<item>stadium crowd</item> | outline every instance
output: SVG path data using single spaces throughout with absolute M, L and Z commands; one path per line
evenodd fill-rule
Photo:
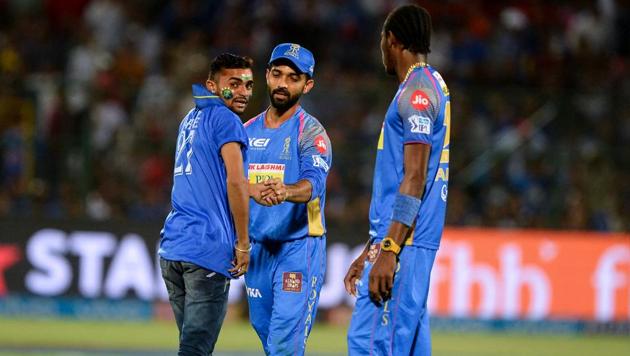
M 279 1 L 131 0 L 0 0 L 0 218 L 29 217 L 43 218 L 132 219 L 161 222 L 168 212 L 174 147 L 178 123 L 192 103 L 190 84 L 206 80 L 209 60 L 224 50 L 251 56 L 256 62 L 254 98 L 243 120 L 264 109 L 268 102 L 263 73 L 271 49 L 279 42 L 299 42 L 316 53 L 315 89 L 303 99 L 303 105 L 325 124 L 334 147 L 333 167 L 328 180 L 327 219 L 331 232 L 365 238 L 376 140 L 396 82 L 383 72 L 379 49 L 380 25 L 388 11 L 402 1 L 335 0 Z M 434 18 L 433 48 L 428 60 L 449 82 L 453 106 L 451 177 L 447 225 L 630 231 L 630 40 L 630 5 L 627 0 L 573 1 L 422 1 Z

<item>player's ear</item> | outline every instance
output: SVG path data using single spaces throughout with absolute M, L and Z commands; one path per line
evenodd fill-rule
M 218 88 L 217 83 L 216 83 L 210 78 L 209 77 L 206 81 L 205 86 L 206 84 L 206 89 L 216 94 L 218 92 L 217 89 Z
M 387 31 L 386 34 L 386 42 L 388 46 L 389 47 L 396 46 L 400 44 L 400 43 L 392 31 Z
M 307 79 L 307 80 L 303 89 L 303 93 L 301 94 L 305 94 L 307 93 L 313 88 L 315 83 L 314 79 L 309 79 L 311 78 Z

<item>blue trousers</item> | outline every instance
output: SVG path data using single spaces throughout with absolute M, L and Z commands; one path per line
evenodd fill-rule
M 167 288 L 170 303 L 174 313 L 179 332 L 179 350 L 178 355 L 212 355 L 227 309 L 228 294 L 230 282 L 229 278 L 191 263 L 165 260 L 161 258 L 160 262 L 161 272 Z
M 250 320 L 262 343 L 266 355 L 304 355 L 306 342 L 316 315 L 318 301 L 324 278 L 326 259 L 326 237 L 306 237 L 298 240 L 281 243 L 266 243 L 253 242 L 248 271 L 245 276 L 249 306 Z
M 373 303 L 369 297 L 368 289 L 369 277 L 373 264 L 367 261 L 361 278 L 357 286 L 358 295 L 348 333 L 348 355 L 377 355 L 381 356 L 388 355 L 398 356 L 411 355 L 431 355 L 431 347 L 429 325 L 429 317 L 427 309 L 427 298 L 431 271 L 435 257 L 437 251 L 413 246 L 405 246 L 401 252 L 390 300 L 379 306 Z

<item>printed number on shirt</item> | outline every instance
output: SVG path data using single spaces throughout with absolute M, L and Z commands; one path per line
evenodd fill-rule
M 174 176 L 177 176 L 183 174 L 189 175 L 193 173 L 192 172 L 191 158 L 193 154 L 193 148 L 192 144 L 195 136 L 195 130 L 190 130 L 187 134 L 187 130 L 182 130 L 179 135 L 177 141 L 177 145 L 175 161 Z M 184 156 L 184 151 L 186 151 Z

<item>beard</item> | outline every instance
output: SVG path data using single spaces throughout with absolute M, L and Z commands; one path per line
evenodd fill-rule
M 272 106 L 280 112 L 285 112 L 296 104 L 300 98 L 301 94 L 292 95 L 287 89 L 283 88 L 279 89 L 269 90 L 269 95 L 270 101 Z M 286 95 L 286 97 L 282 99 L 278 99 L 274 98 L 274 94 L 278 93 Z
M 393 65 L 393 60 L 385 53 L 383 53 L 382 61 L 385 70 L 388 75 L 396 75 L 396 71 Z

